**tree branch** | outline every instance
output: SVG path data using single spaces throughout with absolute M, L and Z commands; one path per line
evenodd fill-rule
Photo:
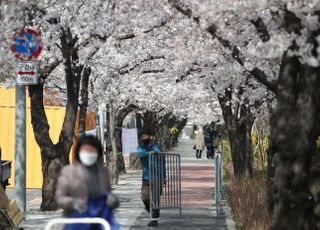
M 78 44 L 76 47 L 76 49 L 79 49 L 81 47 L 85 47 L 90 44 L 92 43 L 92 38 L 98 39 L 101 42 L 106 42 L 109 37 L 111 37 L 111 34 L 105 35 L 104 36 L 97 34 L 92 34 L 91 37 Z
M 290 33 L 294 33 L 300 35 L 301 33 L 302 28 L 303 28 L 302 24 L 302 20 L 296 16 L 293 12 L 289 11 L 286 7 L 284 17 L 284 26 L 287 32 Z
M 277 87 L 276 82 L 272 82 L 267 80 L 267 75 L 262 71 L 258 68 L 254 68 L 253 70 L 249 71 L 248 72 L 257 80 L 262 84 L 264 85 L 270 90 L 275 93 L 277 93 Z
M 194 73 L 200 73 L 201 71 L 201 67 L 195 68 L 194 67 L 190 67 L 186 73 L 184 75 L 180 76 L 180 79 L 176 79 L 176 83 L 178 83 L 184 79 L 185 78 Z
M 266 42 L 270 40 L 270 36 L 266 26 L 262 18 L 260 17 L 259 16 L 257 20 L 251 20 L 252 24 L 254 25 L 256 29 L 258 34 L 259 34 L 260 38 L 263 41 L 261 42 Z
M 63 88 L 58 85 L 54 83 L 53 84 L 54 87 L 47 87 L 45 88 L 59 89 L 61 92 L 66 93 L 67 89 L 65 88 Z
M 192 19 L 198 23 L 199 23 L 199 17 L 193 17 L 193 13 L 191 9 L 188 8 L 183 6 L 184 5 L 181 5 L 179 0 L 168 0 L 174 7 L 175 8 L 181 13 L 191 19 Z
M 39 71 L 39 75 L 42 80 L 44 80 L 58 67 L 61 62 L 57 59 L 55 59 L 55 61 L 48 66 L 47 66 Z
M 144 31 L 141 33 L 145 34 L 149 33 L 153 31 L 158 28 L 163 27 L 170 21 L 170 18 L 167 18 L 167 19 L 163 21 L 159 24 L 152 27 L 151 28 Z M 131 34 L 128 34 L 117 37 L 117 39 L 121 41 L 124 40 L 132 39 L 136 37 L 137 35 L 133 33 L 129 33 Z
M 136 63 L 135 65 L 128 69 L 124 69 L 128 67 L 128 64 L 127 64 L 123 67 L 118 70 L 119 75 L 123 75 L 127 74 L 142 64 L 146 62 L 154 60 L 165 59 L 165 56 L 162 55 L 158 56 L 151 56 L 145 59 L 143 59 L 140 63 Z
M 142 72 L 143 74 L 154 73 L 162 73 L 166 71 L 164 69 L 160 69 L 158 70 L 145 70 Z

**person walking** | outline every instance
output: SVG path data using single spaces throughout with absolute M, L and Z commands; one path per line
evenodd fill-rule
M 209 127 L 208 129 L 207 127 L 204 138 L 205 144 L 207 151 L 207 159 L 211 159 L 212 158 L 213 160 L 214 156 L 214 152 L 213 137 L 213 132 L 211 128 Z
M 205 146 L 203 133 L 201 129 L 196 133 L 196 142 L 195 146 L 196 152 L 196 157 L 197 159 L 201 159 L 202 155 L 202 151 L 203 151 Z
M 111 226 L 111 230 L 116 230 L 120 227 L 116 222 L 111 212 L 119 206 L 119 200 L 115 195 L 111 194 L 111 189 L 110 178 L 108 170 L 103 167 L 103 161 L 102 163 L 103 153 L 102 146 L 99 140 L 93 136 L 89 135 L 87 136 L 82 136 L 78 141 L 75 147 L 74 158 L 73 164 L 63 167 L 58 178 L 56 192 L 55 196 L 57 204 L 64 210 L 64 216 L 69 217 L 98 217 L 106 219 Z M 79 230 L 84 229 L 99 229 L 99 225 L 73 224 L 69 225 L 65 225 L 64 229 L 75 229 Z
M 152 218 L 160 218 L 160 210 L 156 209 L 150 210 L 150 186 L 153 186 L 153 188 L 160 190 L 154 193 L 159 195 L 158 197 L 154 197 L 159 205 L 160 200 L 160 196 L 162 192 L 162 186 L 165 182 L 165 168 L 161 168 L 162 172 L 158 173 L 160 178 L 151 178 L 156 180 L 160 183 L 156 183 L 157 186 L 154 186 L 152 181 L 150 177 L 149 170 L 155 170 L 153 169 L 149 169 L 149 158 L 151 153 L 160 154 L 160 147 L 152 142 L 154 138 L 153 133 L 148 129 L 144 129 L 141 133 L 140 139 L 140 143 L 138 147 L 138 154 L 143 167 L 142 183 L 141 192 L 141 198 L 145 207 L 146 211 L 150 213 L 151 211 Z M 147 226 L 158 226 L 158 221 L 153 219 Z M 165 166 L 165 162 L 159 165 L 159 162 L 153 162 L 152 166 L 157 168 L 161 165 Z M 164 159 L 159 157 L 158 159 Z M 151 185 L 150 182 L 151 181 Z

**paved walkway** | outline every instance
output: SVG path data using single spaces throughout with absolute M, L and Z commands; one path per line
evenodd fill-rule
M 215 217 L 215 208 L 213 202 L 214 178 L 214 161 L 205 159 L 197 160 L 193 149 L 193 141 L 181 141 L 175 152 L 181 154 L 182 172 L 182 203 L 183 209 L 181 219 L 176 210 L 162 210 L 159 225 L 156 229 L 163 230 L 173 229 L 178 230 L 227 230 L 225 218 L 221 218 Z M 122 201 L 121 207 L 117 212 L 117 218 L 124 230 L 152 229 L 146 226 L 149 221 L 149 216 L 147 212 L 143 210 L 143 206 L 140 197 L 141 173 L 131 172 L 122 177 L 119 185 L 115 188 L 115 193 L 119 195 Z
M 214 161 L 205 159 L 197 160 L 193 149 L 193 141 L 181 141 L 175 152 L 181 154 L 182 172 L 182 218 L 180 218 L 178 210 L 162 210 L 159 225 L 156 229 L 162 230 L 167 230 L 171 229 L 178 230 L 224 230 L 228 229 L 225 218 L 219 218 L 215 216 L 215 208 L 213 202 L 214 178 Z M 116 215 L 118 221 L 121 225 L 121 229 L 125 230 L 152 229 L 146 226 L 149 221 L 149 214 L 145 211 L 140 197 L 141 179 L 141 172 L 128 170 L 126 175 L 121 176 L 119 183 L 115 188 L 114 192 L 120 197 L 121 207 L 117 210 Z M 46 222 L 51 219 L 60 216 L 62 212 L 53 212 L 41 213 L 36 210 L 42 201 L 39 198 L 39 191 L 30 191 L 29 201 L 28 218 L 23 224 L 24 229 L 43 229 Z

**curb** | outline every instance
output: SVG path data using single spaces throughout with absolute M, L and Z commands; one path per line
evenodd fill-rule
M 225 221 L 226 219 L 227 230 L 237 230 L 236 224 L 234 220 L 233 215 L 231 212 L 231 208 L 226 204 L 226 209 L 225 207 L 226 214 Z

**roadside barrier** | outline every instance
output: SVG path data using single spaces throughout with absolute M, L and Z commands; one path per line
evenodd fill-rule
M 215 157 L 215 196 L 216 214 L 218 216 L 224 216 L 225 214 L 223 208 L 223 203 L 222 184 L 222 157 L 221 152 L 220 150 L 216 152 Z
M 151 153 L 149 159 L 149 172 L 150 194 L 150 210 L 173 209 L 178 209 L 180 218 L 182 214 L 181 195 L 181 159 L 179 154 L 169 153 Z M 150 212 L 152 216 L 152 211 L 150 211 Z

